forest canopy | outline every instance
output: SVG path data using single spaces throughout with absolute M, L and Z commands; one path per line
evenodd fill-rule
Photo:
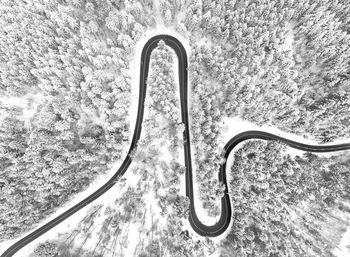
M 129 122 L 130 84 L 129 59 L 134 50 L 133 46 L 140 38 L 143 28 L 153 23 L 140 2 L 130 1 L 120 8 L 110 1 L 51 1 L 42 0 L 24 1 L 20 0 L 0 2 L 0 105 L 1 109 L 0 138 L 0 191 L 0 240 L 12 238 L 29 229 L 76 193 L 84 189 L 96 176 L 104 173 L 121 157 L 123 148 L 129 143 Z M 2 102 L 15 99 L 26 106 L 7 105 Z M 28 118 L 25 114 L 27 109 L 31 114 Z
M 124 147 L 129 145 L 130 127 L 131 88 L 134 74 L 131 63 L 135 58 L 135 45 L 152 29 L 164 26 L 170 31 L 181 35 L 189 44 L 189 61 L 191 136 L 196 181 L 203 206 L 208 215 L 215 218 L 220 214 L 219 202 L 225 187 L 216 180 L 221 161 L 223 119 L 239 118 L 260 126 L 270 126 L 323 143 L 350 137 L 350 6 L 347 0 L 156 0 L 2 0 L 0 6 L 0 242 L 17 237 L 28 231 L 76 194 L 84 189 L 96 178 L 110 169 L 114 163 L 122 158 Z M 292 157 L 286 153 L 286 147 L 276 142 L 250 141 L 235 153 L 229 188 L 234 210 L 232 228 L 222 247 L 222 256 L 303 256 L 331 256 L 341 230 L 346 225 L 342 215 L 348 215 L 349 189 L 349 155 L 323 158 L 308 153 L 300 157 Z M 180 175 L 186 168 L 178 160 L 183 128 L 179 117 L 172 52 L 161 41 L 152 56 L 152 70 L 148 81 L 150 118 L 143 123 L 147 133 L 132 157 L 134 162 L 143 163 L 150 170 L 152 165 L 163 171 L 166 183 L 157 180 L 155 175 L 140 168 L 135 173 L 149 183 L 152 178 L 162 215 L 167 218 L 167 226 L 156 236 L 168 246 L 161 248 L 181 256 L 190 250 L 202 257 L 205 248 L 212 250 L 213 242 L 189 240 L 187 231 L 182 231 L 182 220 L 188 216 L 188 199 L 179 194 Z M 55 256 L 62 246 L 49 242 L 37 248 L 35 254 L 39 256 Z M 159 160 L 161 152 L 153 141 L 155 137 L 168 145 L 173 158 L 168 164 Z M 160 251 L 162 244 L 152 239 L 142 250 L 144 255 Z M 143 206 L 143 198 L 129 192 L 131 196 L 141 199 L 137 203 Z M 129 210 L 130 216 L 139 221 L 139 215 Z M 332 226 L 336 228 L 336 238 L 331 238 Z

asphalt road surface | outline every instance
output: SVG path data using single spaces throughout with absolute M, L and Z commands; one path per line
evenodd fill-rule
M 149 69 L 150 57 L 153 49 L 157 47 L 158 42 L 162 40 L 175 51 L 178 59 L 178 66 L 181 107 L 181 118 L 185 126 L 184 135 L 184 148 L 186 171 L 186 194 L 190 200 L 190 211 L 189 220 L 192 227 L 195 232 L 202 236 L 213 237 L 220 235 L 226 230 L 230 223 L 231 217 L 231 206 L 227 188 L 226 171 L 226 163 L 222 164 L 218 172 L 218 178 L 226 187 L 225 193 L 221 200 L 221 214 L 220 218 L 216 224 L 211 226 L 207 226 L 198 219 L 194 206 L 193 189 L 193 179 L 191 161 L 190 132 L 189 132 L 187 87 L 188 77 L 187 71 L 188 61 L 185 49 L 178 39 L 168 35 L 157 35 L 149 40 L 144 46 L 141 57 L 140 74 L 138 112 L 133 136 L 127 156 L 118 170 L 109 181 L 92 194 L 73 207 L 36 230 L 18 241 L 4 252 L 0 257 L 9 257 L 14 255 L 17 251 L 69 217 L 73 214 L 92 202 L 111 188 L 127 170 L 132 161 L 129 154 L 134 150 L 140 137 L 144 111 L 144 103 L 146 92 L 146 83 Z M 235 136 L 225 145 L 222 157 L 227 158 L 236 145 L 245 140 L 252 139 L 275 140 L 281 141 L 291 147 L 302 150 L 312 152 L 330 152 L 350 149 L 350 144 L 328 145 L 308 145 L 293 141 L 268 133 L 260 131 L 246 131 Z

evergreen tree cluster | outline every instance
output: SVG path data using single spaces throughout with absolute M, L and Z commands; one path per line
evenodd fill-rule
M 8 1 L 1 1 L 0 16 L 0 99 L 16 97 L 24 101 L 40 103 L 29 121 L 30 130 L 22 119 L 23 107 L 11 107 L 1 104 L 0 141 L 0 165 L 1 169 L 0 194 L 0 240 L 13 238 L 28 230 L 76 193 L 84 189 L 97 175 L 102 173 L 112 166 L 113 162 L 121 158 L 123 148 L 127 143 L 129 135 L 130 68 L 129 60 L 133 53 L 135 44 L 144 32 L 144 28 L 153 25 L 154 21 L 149 14 L 148 4 L 137 1 L 90 1 L 80 0 L 68 1 L 58 0 Z
M 349 210 L 344 203 L 348 203 L 350 199 L 350 181 L 349 170 L 350 160 L 347 154 L 330 157 L 319 157 L 308 152 L 302 156 L 293 157 L 285 153 L 286 147 L 278 142 L 270 142 L 255 140 L 247 143 L 235 153 L 234 160 L 231 170 L 232 179 L 229 190 L 232 203 L 232 226 L 229 234 L 223 243 L 222 257 L 235 255 L 244 256 L 333 256 L 332 251 L 338 244 L 342 234 L 346 228 Z
M 328 1 L 324 0 L 294 0 L 290 1 L 272 0 L 234 0 L 216 1 L 212 0 L 174 1 L 164 0 L 161 5 L 163 20 L 176 28 L 179 33 L 189 38 L 191 48 L 190 59 L 190 73 L 192 105 L 192 129 L 197 176 L 197 181 L 200 185 L 201 197 L 209 214 L 217 214 L 218 207 L 212 197 L 213 193 L 207 181 L 216 180 L 220 153 L 220 123 L 224 117 L 238 117 L 258 125 L 269 125 L 287 132 L 308 136 L 322 142 L 328 142 L 341 138 L 348 138 L 350 134 L 350 117 L 348 111 L 350 107 L 350 70 L 349 66 L 350 60 L 350 6 L 347 0 Z

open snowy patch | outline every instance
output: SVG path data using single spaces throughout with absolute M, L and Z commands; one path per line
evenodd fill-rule
M 45 97 L 41 94 L 37 93 L 39 94 L 29 94 L 23 97 L 1 97 L 0 100 L 0 104 L 1 104 L 7 107 L 17 107 L 21 109 L 22 109 L 22 114 L 19 118 L 25 123 L 25 127 L 29 130 L 31 130 L 31 120 L 36 112 L 39 105 L 43 103 L 45 101 Z M 0 122 L 6 115 L 7 114 L 3 113 L 1 114 L 0 115 Z
M 333 250 L 333 254 L 338 257 L 341 257 L 350 256 L 350 226 L 349 226 L 346 231 L 343 235 L 341 240 L 338 246 Z

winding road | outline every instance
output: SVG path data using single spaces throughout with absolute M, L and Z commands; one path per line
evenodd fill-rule
M 96 199 L 110 189 L 127 170 L 132 161 L 130 154 L 135 148 L 140 137 L 144 112 L 144 103 L 146 92 L 146 83 L 148 75 L 151 54 L 154 48 L 156 48 L 159 41 L 162 40 L 175 51 L 178 59 L 178 69 L 180 93 L 181 105 L 181 118 L 185 126 L 184 133 L 184 148 L 186 171 L 186 194 L 190 200 L 190 211 L 189 220 L 192 227 L 195 232 L 202 236 L 213 237 L 220 235 L 228 228 L 231 218 L 231 206 L 227 188 L 226 171 L 226 163 L 221 164 L 218 174 L 219 179 L 226 187 L 225 193 L 221 200 L 221 214 L 220 218 L 216 224 L 211 226 L 207 226 L 200 221 L 197 216 L 194 205 L 193 182 L 193 173 L 192 175 L 190 136 L 188 115 L 187 78 L 188 78 L 187 69 L 188 64 L 186 52 L 179 40 L 169 35 L 157 35 L 149 40 L 145 45 L 142 51 L 140 70 L 139 97 L 137 118 L 134 131 L 133 136 L 128 153 L 121 166 L 109 181 L 92 194 L 65 212 L 20 240 L 6 250 L 0 257 L 9 257 L 14 255 L 17 251 L 69 217 Z M 258 131 L 246 131 L 235 136 L 225 145 L 223 153 L 226 159 L 234 148 L 243 141 L 251 139 L 274 140 L 280 141 L 291 147 L 302 150 L 312 152 L 329 152 L 340 151 L 350 149 L 350 143 L 334 145 L 308 145 L 283 138 L 266 132 Z

